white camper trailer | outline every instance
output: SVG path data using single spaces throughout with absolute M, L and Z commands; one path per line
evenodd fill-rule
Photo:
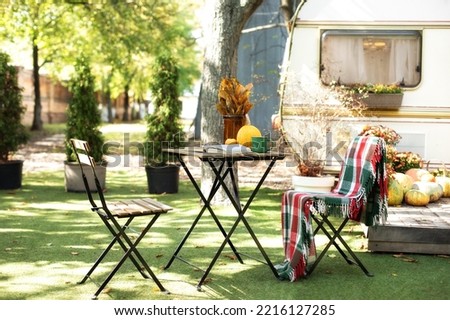
M 368 123 L 385 125 L 397 131 L 403 137 L 396 148 L 401 151 L 411 151 L 419 154 L 423 159 L 438 162 L 450 163 L 450 0 L 310 0 L 302 2 L 293 22 L 283 64 L 285 71 L 300 75 L 302 80 L 325 87 L 331 81 L 337 81 L 342 84 L 365 83 L 399 83 L 403 89 L 402 100 L 377 106 L 371 109 L 371 116 L 358 120 L 352 126 L 357 127 Z

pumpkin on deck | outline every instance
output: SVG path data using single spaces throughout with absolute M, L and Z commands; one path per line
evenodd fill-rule
M 413 189 L 411 189 L 406 193 L 404 198 L 406 203 L 413 206 L 426 206 L 429 202 L 430 198 L 428 194 L 419 190 Z
M 443 193 L 443 189 L 442 188 L 438 183 L 434 182 L 418 181 L 413 184 L 412 189 L 418 190 L 423 192 L 427 194 L 430 197 L 429 202 L 434 202 L 438 200 L 442 197 Z
M 413 178 L 410 176 L 403 173 L 395 172 L 392 176 L 393 179 L 397 180 L 402 188 L 404 194 L 411 189 L 414 182 Z
M 251 147 L 252 141 L 252 137 L 260 137 L 262 136 L 260 130 L 256 127 L 252 125 L 244 125 L 238 131 L 236 139 L 239 144 L 247 147 Z
M 450 197 L 450 177 L 442 176 L 438 176 L 435 178 L 437 183 L 441 186 L 443 190 L 443 194 L 442 197 Z
M 405 172 L 405 174 L 409 176 L 415 181 L 427 181 L 431 182 L 435 181 L 435 177 L 428 171 L 424 169 L 412 168 Z
M 390 178 L 388 184 L 388 205 L 390 206 L 401 205 L 403 201 L 404 195 L 403 189 L 402 186 L 399 181 L 393 178 Z

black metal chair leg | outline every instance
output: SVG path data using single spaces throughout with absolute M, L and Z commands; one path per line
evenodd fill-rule
M 134 252 L 140 257 L 142 257 L 136 248 L 137 246 L 150 229 L 159 216 L 160 215 L 155 215 L 153 218 L 142 231 L 134 243 L 131 240 L 125 232 L 121 235 L 130 245 L 129 249 L 126 251 L 120 260 L 114 268 L 100 286 L 94 295 L 94 299 L 96 299 L 123 264 L 130 256 Z M 143 261 L 144 267 L 160 290 L 163 292 L 167 292 L 167 291 L 153 272 L 145 261 Z
M 348 219 L 343 222 L 338 230 L 336 230 L 330 221 L 325 217 L 324 217 L 320 220 L 314 216 L 313 217 L 314 221 L 317 223 L 317 227 L 314 232 L 315 236 L 319 230 L 320 232 L 320 230 L 326 235 L 329 240 L 329 244 L 328 249 L 331 245 L 331 244 L 335 246 L 335 247 L 348 264 L 354 264 L 354 262 L 350 259 L 349 259 L 345 253 L 340 247 L 336 241 L 340 232 L 344 227 L 347 223 Z M 333 235 L 330 234 L 324 225 L 325 223 L 330 229 L 333 233 Z
M 318 224 L 314 232 L 314 236 L 320 230 L 322 230 L 329 240 L 326 246 L 321 252 L 319 256 L 313 264 L 308 269 L 308 275 L 310 275 L 327 252 L 331 245 L 334 245 L 337 250 L 346 261 L 347 263 L 352 264 L 356 263 L 365 274 L 370 277 L 374 275 L 367 270 L 367 269 L 353 251 L 340 234 L 343 229 L 349 220 L 348 216 L 344 219 L 340 226 L 336 229 L 326 216 L 322 216 L 322 220 L 319 220 L 317 217 L 313 216 L 314 221 Z M 336 241 L 338 239 L 347 251 L 354 260 L 349 259 L 345 253 L 340 247 Z M 332 234 L 329 233 L 323 224 L 326 224 L 331 230 Z
M 123 242 L 120 237 L 125 232 L 126 228 L 128 228 L 130 224 L 133 219 L 131 218 L 122 226 L 118 232 L 112 225 L 111 225 L 107 219 L 102 216 L 101 217 L 105 225 L 113 236 L 113 238 L 108 246 L 104 250 L 94 263 L 93 265 L 83 278 L 78 284 L 83 284 L 88 279 L 108 253 L 113 246 L 114 246 L 116 242 L 120 245 L 125 253 L 128 249 L 128 248 Z M 133 263 L 142 276 L 146 279 L 150 278 L 150 276 L 144 272 L 141 267 L 132 253 L 130 256 L 130 259 Z M 137 258 L 140 260 L 141 264 L 145 264 L 145 260 L 141 256 Z

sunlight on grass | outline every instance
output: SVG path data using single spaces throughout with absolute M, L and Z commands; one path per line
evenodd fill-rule
M 162 294 L 151 280 L 144 280 L 129 260 L 125 263 L 101 295 L 99 299 L 157 299 L 257 299 L 265 300 L 278 299 L 438 299 L 450 296 L 448 274 L 450 259 L 438 256 L 414 255 L 414 262 L 406 262 L 390 254 L 372 254 L 367 251 L 366 239 L 359 225 L 349 225 L 343 236 L 375 277 L 366 277 L 357 266 L 349 266 L 336 250 L 332 247 L 312 275 L 295 283 L 277 280 L 267 266 L 244 256 L 244 265 L 238 262 L 227 244 L 201 291 L 197 291 L 196 286 L 202 275 L 200 271 L 177 260 L 167 270 L 163 269 L 200 209 L 199 197 L 189 182 L 181 181 L 179 194 L 151 195 L 147 193 L 145 173 L 138 171 L 132 175 L 126 170 L 110 170 L 108 174 L 106 196 L 111 199 L 151 197 L 173 206 L 174 210 L 162 216 L 140 244 L 141 252 L 170 294 Z M 116 246 L 84 285 L 77 284 L 112 238 L 91 209 L 84 193 L 65 193 L 62 172 L 29 172 L 25 177 L 23 188 L 14 192 L 0 191 L 0 207 L 2 223 L 0 230 L 0 299 L 89 299 L 124 252 Z M 245 215 L 274 264 L 283 259 L 280 218 L 280 191 L 262 188 L 250 209 Z M 207 267 L 224 238 L 209 213 L 206 213 L 179 254 L 204 270 Z M 244 225 L 240 224 L 231 239 L 239 251 L 259 259 L 263 259 L 253 240 L 246 232 Z M 229 208 L 217 207 L 215 211 L 225 229 L 229 230 L 237 214 Z M 326 241 L 324 235 L 317 235 L 315 244 L 320 248 Z M 248 196 L 252 188 L 242 189 L 242 197 Z M 138 222 L 134 227 L 138 231 L 144 225 Z

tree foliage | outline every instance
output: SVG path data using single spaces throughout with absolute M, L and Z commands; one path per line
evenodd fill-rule
M 20 146 L 28 141 L 29 135 L 25 128 L 21 123 L 21 119 L 25 111 L 25 109 L 22 103 L 22 89 L 18 86 L 17 69 L 10 64 L 10 57 L 6 53 L 0 52 L 0 162 L 8 160 L 11 155 L 11 153 L 17 151 Z
M 21 1 L 10 1 L 0 22 L 2 36 L 10 41 L 13 45 L 21 40 L 25 42 L 27 50 L 29 50 L 32 62 L 34 90 L 34 115 L 33 119 L 32 130 L 41 130 L 43 125 L 41 114 L 42 109 L 39 77 L 41 68 L 46 64 L 53 61 L 59 57 L 64 49 L 66 39 L 71 39 L 71 35 L 66 31 L 70 30 L 70 18 L 68 14 L 68 7 L 63 4 L 57 5 L 51 1 L 27 0 Z
M 112 1 L 108 3 L 90 0 L 86 1 L 60 2 L 32 0 L 10 1 L 2 10 L 3 14 L 0 18 L 0 37 L 9 40 L 9 48 L 14 48 L 19 43 L 26 42 L 26 47 L 34 61 L 33 66 L 35 79 L 38 79 L 43 66 L 59 80 L 67 79 L 73 71 L 71 67 L 80 52 L 90 58 L 93 74 L 96 78 L 96 89 L 102 89 L 115 98 L 125 91 L 133 95 L 136 100 L 145 97 L 152 74 L 151 66 L 160 50 L 169 50 L 180 62 L 180 77 L 179 86 L 183 91 L 190 87 L 199 75 L 198 53 L 194 44 L 192 33 L 196 27 L 193 15 L 195 1 L 191 0 L 182 2 L 163 0 L 133 1 Z M 39 81 L 35 81 L 35 114 L 37 127 L 42 127 Z

